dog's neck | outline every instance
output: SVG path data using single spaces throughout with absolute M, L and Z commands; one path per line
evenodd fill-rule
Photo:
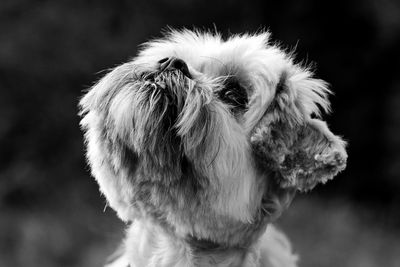
M 167 231 L 157 224 L 141 221 L 136 221 L 130 226 L 128 237 L 125 244 L 125 257 L 131 266 L 157 266 L 161 267 L 166 266 L 184 266 L 195 267 L 200 266 L 205 267 L 210 266 L 256 266 L 253 264 L 257 261 L 258 253 L 254 246 L 243 248 L 226 246 L 209 241 L 192 238 L 180 238 Z

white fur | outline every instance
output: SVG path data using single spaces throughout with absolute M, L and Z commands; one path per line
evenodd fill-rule
M 225 41 L 217 34 L 182 31 L 170 31 L 166 38 L 149 42 L 133 60 L 116 68 L 91 89 L 81 101 L 83 117 L 81 124 L 86 132 L 87 155 L 93 174 L 109 204 L 124 221 L 135 220 L 128 232 L 123 254 L 108 267 L 126 267 L 129 262 L 131 267 L 179 266 L 213 266 L 204 262 L 214 257 L 220 261 L 214 266 L 283 267 L 296 267 L 297 256 L 292 253 L 289 240 L 272 225 L 251 247 L 244 249 L 233 249 L 198 259 L 194 257 L 193 252 L 180 238 L 189 235 L 212 239 L 210 224 L 224 231 L 224 225 L 218 218 L 237 224 L 251 224 L 256 213 L 260 208 L 264 190 L 269 188 L 263 173 L 258 172 L 253 159 L 249 135 L 264 115 L 276 94 L 276 88 L 284 75 L 286 85 L 289 89 L 276 102 L 300 123 L 310 117 L 312 113 L 320 115 L 319 107 L 329 112 L 328 91 L 326 82 L 314 78 L 309 70 L 293 63 L 292 58 L 278 47 L 269 43 L 269 33 L 236 35 Z M 159 59 L 175 57 L 185 61 L 192 76 L 184 92 L 175 92 L 180 95 L 185 93 L 186 100 L 178 105 L 182 110 L 176 124 L 177 134 L 182 137 L 183 146 L 188 156 L 196 157 L 194 150 L 199 141 L 187 136 L 196 124 L 201 109 L 208 109 L 211 127 L 204 133 L 208 146 L 201 158 L 189 158 L 196 163 L 195 168 L 210 180 L 209 195 L 198 211 L 204 218 L 187 222 L 176 214 L 171 206 L 165 205 L 165 220 L 174 230 L 178 238 L 171 239 L 169 233 L 146 215 L 145 208 L 140 208 L 140 203 L 133 203 L 135 188 L 131 186 L 132 174 L 123 168 L 121 157 L 114 157 L 102 141 L 105 124 L 109 127 L 107 133 L 112 140 L 120 140 L 136 154 L 142 153 L 144 143 L 148 134 L 139 127 L 151 122 L 153 114 L 146 113 L 145 107 L 154 111 L 160 97 L 156 91 L 146 100 L 149 84 L 136 82 L 141 73 L 156 71 Z M 232 116 L 227 105 L 215 98 L 214 93 L 221 87 L 224 80 L 232 76 L 238 78 L 250 97 L 247 111 L 239 117 Z M 271 196 L 271 204 L 279 207 L 281 199 Z M 155 206 L 163 204 L 154 199 L 148 199 Z M 286 198 L 282 207 L 286 207 L 291 200 Z M 177 203 L 182 206 L 187 203 Z M 277 215 L 281 212 L 280 206 Z
M 116 261 L 105 267 L 126 267 L 129 263 L 131 267 L 167 267 L 171 266 L 178 267 L 192 267 L 196 266 L 207 267 L 217 266 L 212 264 L 209 265 L 204 262 L 200 264 L 196 264 L 196 260 L 193 256 L 191 251 L 184 245 L 173 241 L 160 229 L 151 224 L 144 223 L 143 221 L 135 221 L 128 230 L 127 238 L 125 241 L 125 253 Z M 250 248 L 244 253 L 238 253 L 236 250 L 226 255 L 213 256 L 220 261 L 219 267 L 297 267 L 298 256 L 293 254 L 290 242 L 282 232 L 272 225 L 270 225 L 267 230 L 254 247 Z

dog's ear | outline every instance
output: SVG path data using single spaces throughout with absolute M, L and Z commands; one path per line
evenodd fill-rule
M 276 122 L 260 130 L 257 134 L 253 136 L 253 143 L 256 147 L 256 151 L 260 154 L 268 168 L 279 173 L 278 178 L 282 187 L 294 187 L 302 191 L 310 190 L 319 182 L 324 183 L 335 176 L 337 173 L 345 168 L 347 156 L 345 149 L 345 143 L 340 137 L 333 135 L 323 121 L 315 119 L 306 122 L 302 125 L 292 127 L 282 122 Z
M 134 191 L 129 177 L 134 170 L 138 161 L 138 157 L 136 153 L 130 137 L 133 133 L 134 123 L 132 117 L 133 107 L 131 94 L 135 91 L 131 88 L 135 77 L 134 68 L 129 62 L 114 69 L 103 77 L 99 82 L 88 91 L 80 101 L 80 106 L 82 119 L 80 124 L 85 134 L 85 142 L 87 146 L 87 151 L 86 156 L 91 169 L 92 174 L 100 186 L 100 190 L 105 196 L 109 206 L 116 210 L 120 218 L 126 221 L 133 219 L 132 196 Z
M 339 137 L 334 135 L 328 128 L 325 122 L 319 119 L 311 119 L 312 112 L 318 117 L 320 107 L 329 111 L 329 103 L 326 97 L 328 91 L 323 81 L 311 78 L 303 74 L 298 74 L 302 77 L 285 77 L 277 86 L 275 98 L 268 108 L 263 118 L 253 131 L 251 142 L 256 153 L 261 162 L 270 170 L 277 173 L 280 185 L 285 188 L 295 188 L 302 191 L 310 190 L 319 182 L 325 183 L 345 168 L 347 157 L 345 149 L 346 143 Z

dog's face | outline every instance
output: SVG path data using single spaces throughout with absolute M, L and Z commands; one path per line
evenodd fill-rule
M 172 31 L 163 39 L 147 43 L 135 59 L 112 70 L 87 93 L 80 103 L 84 117 L 82 121 L 88 147 L 87 155 L 92 171 L 109 203 L 125 221 L 137 218 L 151 218 L 177 234 L 209 239 L 220 242 L 240 242 L 232 237 L 241 231 L 246 238 L 262 230 L 266 223 L 282 210 L 289 203 L 294 191 L 311 189 L 316 183 L 325 181 L 344 168 L 346 159 L 344 143 L 339 137 L 333 135 L 322 121 L 311 116 L 319 117 L 320 110 L 329 111 L 327 83 L 312 77 L 311 71 L 293 63 L 292 58 L 278 48 L 268 43 L 268 34 L 234 36 L 224 42 L 218 35 L 186 31 L 178 32 Z

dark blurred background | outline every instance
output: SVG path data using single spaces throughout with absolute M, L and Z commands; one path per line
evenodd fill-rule
M 318 76 L 330 82 L 335 93 L 331 98 L 334 114 L 325 116 L 333 132 L 344 136 L 349 142 L 349 159 L 347 169 L 334 180 L 306 195 L 298 195 L 291 207 L 278 222 L 292 240 L 294 248 L 301 256 L 300 267 L 370 266 L 400 267 L 400 80 L 399 76 L 400 20 L 400 2 L 395 0 L 323 1 L 316 0 L 296 1 L 207 1 L 193 0 L 136 1 L 0 0 L 0 267 L 37 266 L 99 266 L 117 245 L 123 234 L 123 225 L 109 208 L 105 209 L 105 202 L 85 163 L 82 135 L 78 125 L 77 104 L 83 90 L 88 88 L 103 75 L 102 71 L 126 61 L 136 54 L 137 45 L 151 38 L 160 36 L 160 31 L 164 26 L 213 29 L 214 25 L 225 35 L 268 28 L 273 33 L 273 38 L 289 49 L 296 47 L 298 58 L 311 63 L 316 62 Z

